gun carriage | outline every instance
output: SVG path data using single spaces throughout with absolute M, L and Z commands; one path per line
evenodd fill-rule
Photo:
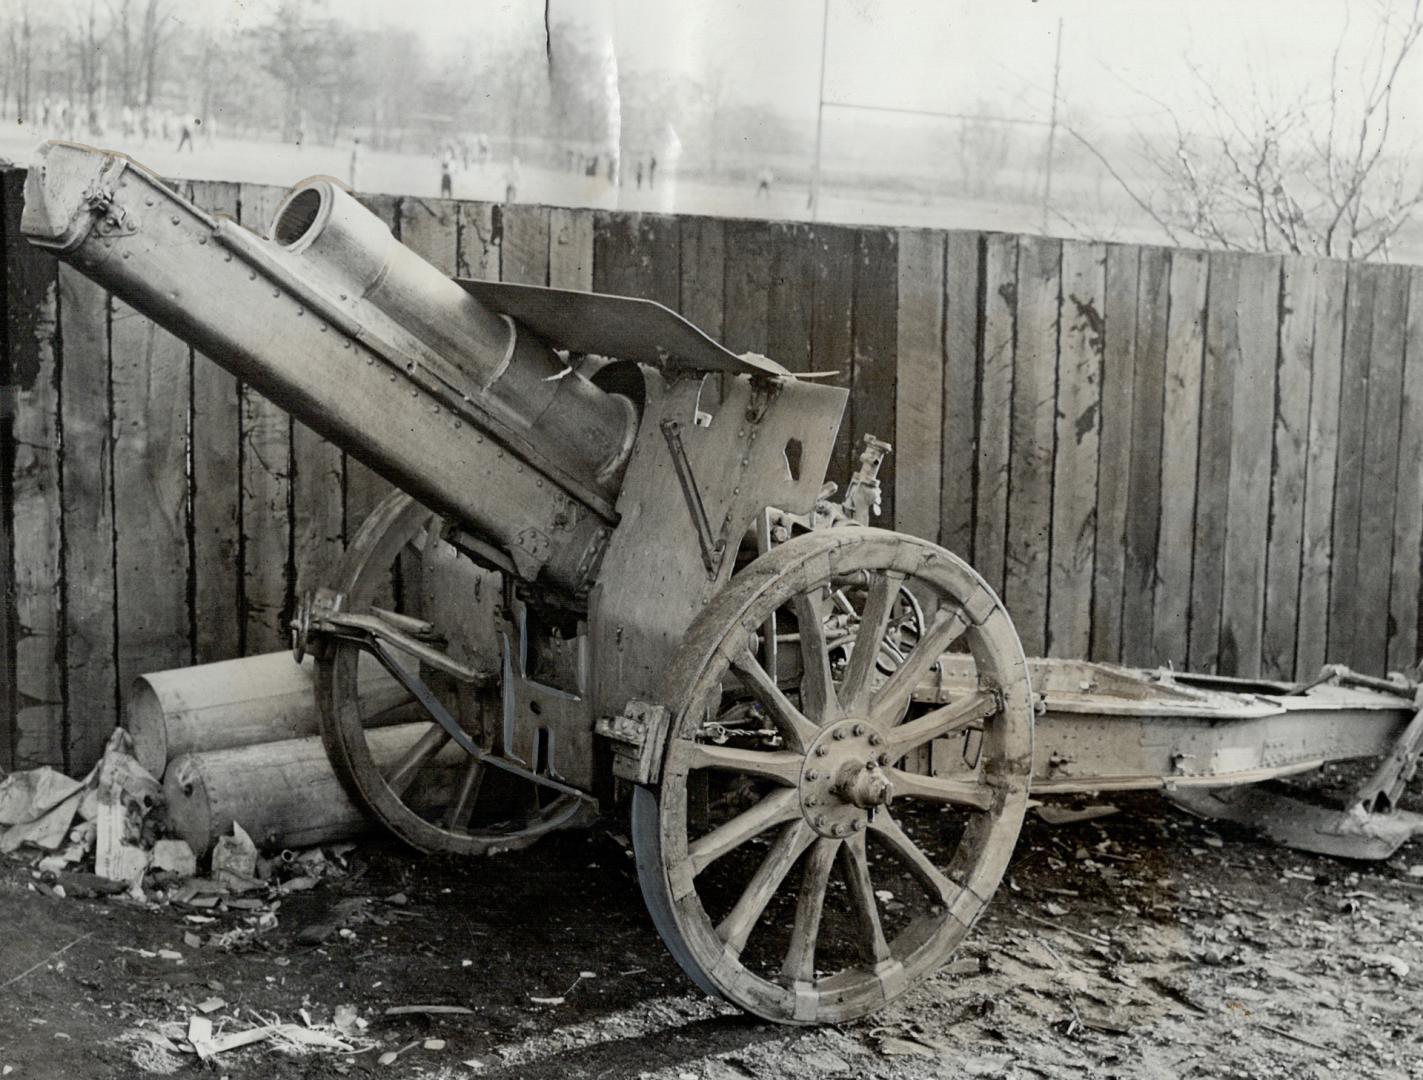
M 264 238 L 194 207 L 124 155 L 50 142 L 29 173 L 22 230 L 397 486 L 360 528 L 332 580 L 312 584 L 293 621 L 294 650 L 315 654 L 323 739 L 335 771 L 373 817 L 420 850 L 476 854 L 520 848 L 616 804 L 629 803 L 638 873 L 650 912 L 670 951 L 697 985 L 763 1017 L 786 1022 L 833 1021 L 871 1012 L 932 973 L 964 937 L 999 885 L 1020 829 L 1031 790 L 1198 789 L 1197 810 L 1250 819 L 1261 810 L 1217 793 L 1348 757 L 1392 754 L 1351 814 L 1309 821 L 1314 846 L 1376 856 L 1412 834 L 1414 819 L 1392 808 L 1422 744 L 1415 679 L 1366 680 L 1338 670 L 1315 686 L 1244 685 L 1061 661 L 1027 661 L 1003 603 L 964 560 L 928 541 L 871 526 L 878 462 L 889 448 L 871 438 L 841 502 L 823 482 L 847 393 L 754 355 L 736 356 L 660 305 L 634 299 L 448 278 L 413 254 L 334 180 L 314 177 L 288 193 Z M 416 707 L 428 726 L 398 759 L 377 765 L 372 736 Z M 371 701 L 356 674 L 362 653 L 376 658 L 405 692 Z M 1283 838 L 1310 846 L 1296 817 Z

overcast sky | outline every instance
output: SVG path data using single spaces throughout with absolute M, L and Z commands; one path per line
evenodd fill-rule
M 832 100 L 918 109 L 974 111 L 986 105 L 1029 120 L 1047 118 L 1058 26 L 1062 19 L 1062 95 L 1075 109 L 1106 125 L 1136 123 L 1158 109 L 1146 94 L 1189 112 L 1195 99 L 1184 66 L 1193 61 L 1225 87 L 1243 90 L 1251 78 L 1286 95 L 1327 85 L 1330 55 L 1347 21 L 1352 26 L 1344 58 L 1357 61 L 1367 33 L 1376 25 L 1374 0 L 823 0 L 549 0 L 553 20 L 576 19 L 612 37 L 621 64 L 684 71 L 703 79 L 712 68 L 722 72 L 731 94 L 772 103 L 791 114 L 814 115 L 818 98 L 823 24 L 826 20 L 826 95 Z M 328 9 L 369 28 L 400 24 L 420 31 L 435 50 L 477 61 L 479 41 L 542 33 L 543 0 L 340 0 Z M 191 0 L 178 17 L 210 17 L 238 27 L 260 22 L 275 0 Z M 1423 88 L 1416 72 L 1409 72 L 1405 102 Z

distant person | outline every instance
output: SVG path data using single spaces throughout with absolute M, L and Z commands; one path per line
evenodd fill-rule
M 607 166 L 607 179 L 610 184 L 615 184 L 617 181 L 617 159 L 615 155 L 610 154 Z
M 600 160 L 600 155 L 593 155 L 586 161 L 585 172 L 585 176 L 594 177 L 598 175 Z
M 358 177 L 361 155 L 361 141 L 359 137 L 355 137 L 353 143 L 348 165 L 348 172 L 349 186 L 352 191 L 358 190 Z
M 767 167 L 762 169 L 758 175 L 758 180 L 756 192 L 756 196 L 758 199 L 763 196 L 769 198 L 771 193 L 771 186 L 774 180 L 774 176 L 771 170 Z
M 642 186 L 644 171 L 644 167 L 643 162 L 639 159 L 636 164 L 635 169 L 635 179 L 636 187 L 639 191 Z
M 452 197 L 453 193 L 452 182 L 452 174 L 454 162 L 454 153 L 447 142 L 441 150 L 440 163 L 441 174 L 440 183 L 440 197 Z
M 477 162 L 481 167 L 486 164 L 490 153 L 490 148 L 487 136 L 483 133 L 479 133 L 476 138 L 476 152 Z
M 186 114 L 181 121 L 181 128 L 177 151 L 180 153 L 186 143 L 191 153 L 195 151 L 195 145 L 189 120 Z
M 655 155 L 651 155 L 648 164 L 648 186 L 650 190 L 654 187 L 657 162 Z
M 505 177 L 506 188 L 504 202 L 513 203 L 517 197 L 517 191 L 521 177 L 521 167 L 519 159 L 516 155 L 511 158 Z
M 47 96 L 42 99 L 41 106 L 41 125 L 44 130 L 48 131 L 52 119 L 53 107 L 49 98 Z

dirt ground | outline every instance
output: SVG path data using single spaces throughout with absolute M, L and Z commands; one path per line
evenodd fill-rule
M 228 950 L 212 940 L 253 913 L 147 908 L 126 900 L 45 896 L 25 863 L 0 860 L 0 1073 L 9 1078 L 128 1078 L 159 1074 L 241 1077 L 652 1077 L 658 1080 L 831 1077 L 1423 1077 L 1419 1014 L 1423 945 L 1414 916 L 1423 900 L 1423 842 L 1414 841 L 1388 863 L 1356 864 L 1281 850 L 1234 828 L 1216 830 L 1151 794 L 1115 797 L 1120 813 L 1094 821 L 1052 826 L 1031 813 L 1006 881 L 967 944 L 939 975 L 872 1019 L 821 1029 L 776 1028 L 708 1000 L 688 983 L 660 944 L 642 905 L 621 821 L 557 837 L 528 852 L 469 862 L 419 856 L 374 840 L 350 853 L 346 875 L 282 899 L 275 926 Z M 344 1005 L 367 1021 L 361 1054 L 294 1048 L 271 1041 L 221 1054 L 210 1066 L 164 1049 L 149 1036 L 183 1032 L 199 1001 L 225 1000 L 209 1017 L 220 1032 L 276 1021 L 326 1023 Z M 385 1017 L 391 1006 L 466 1006 L 471 1014 Z M 346 927 L 320 944 L 303 944 L 313 925 L 338 923 Z M 380 1054 L 404 1048 L 394 1064 L 380 1065 Z

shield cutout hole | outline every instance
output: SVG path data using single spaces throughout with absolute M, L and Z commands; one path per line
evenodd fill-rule
M 802 442 L 797 439 L 791 439 L 786 443 L 784 454 L 790 479 L 796 483 L 801 479 L 802 454 L 803 450 Z

